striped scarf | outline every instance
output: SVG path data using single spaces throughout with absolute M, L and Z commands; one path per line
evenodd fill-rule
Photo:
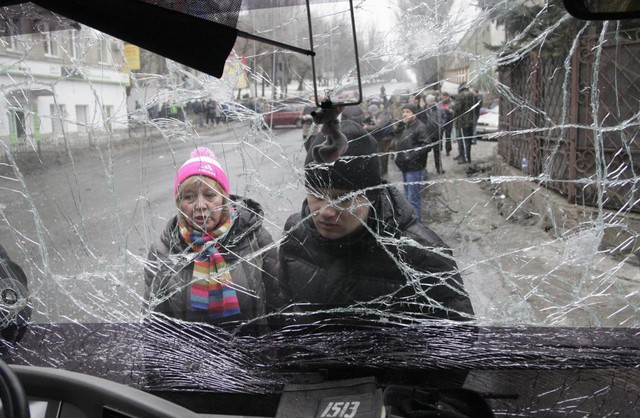
M 195 259 L 190 292 L 190 303 L 192 311 L 203 312 L 208 312 L 210 318 L 214 319 L 232 316 L 240 313 L 239 303 L 236 292 L 232 286 L 232 279 L 224 259 L 218 250 L 220 246 L 220 240 L 229 230 L 235 217 L 235 211 L 231 208 L 231 216 L 213 231 L 204 234 L 194 230 L 182 219 L 178 224 L 180 235 L 185 242 L 190 245 L 198 254 Z

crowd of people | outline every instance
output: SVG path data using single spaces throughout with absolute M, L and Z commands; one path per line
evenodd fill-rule
M 156 104 L 152 105 L 147 108 L 148 115 L 150 120 L 165 119 L 175 119 L 184 122 L 188 119 L 193 120 L 197 125 L 201 127 L 205 125 L 218 125 L 222 123 L 227 123 L 228 119 L 227 114 L 226 104 L 212 99 L 205 99 L 188 101 L 185 105 L 181 105 L 177 102 L 164 102 L 160 105 Z M 136 101 L 136 109 L 140 106 Z
M 455 137 L 458 141 L 458 155 L 453 158 L 463 164 L 471 162 L 470 154 L 471 146 L 475 142 L 477 121 L 482 107 L 482 99 L 478 92 L 463 84 L 459 87 L 458 95 L 451 97 L 448 93 L 435 91 L 425 94 L 409 95 L 405 101 L 401 96 L 392 96 L 388 100 L 383 93 L 380 100 L 364 100 L 362 106 L 368 113 L 368 130 L 375 132 L 383 127 L 391 121 L 395 126 L 394 133 L 394 140 L 400 139 L 407 122 L 403 112 L 406 104 L 410 104 L 417 118 L 425 127 L 429 151 L 433 151 L 433 157 L 436 174 L 443 174 L 440 151 L 444 151 L 449 157 L 453 149 L 452 140 L 455 130 Z
M 444 174 L 441 151 L 447 157 L 451 157 L 460 164 L 467 164 L 471 162 L 471 147 L 476 141 L 476 127 L 482 104 L 482 97 L 465 84 L 459 86 L 458 95 L 451 97 L 448 93 L 435 91 L 431 93 L 402 96 L 397 95 L 387 98 L 382 87 L 380 97 L 365 99 L 360 106 L 346 106 L 342 112 L 342 120 L 351 120 L 359 124 L 376 139 L 383 177 L 388 173 L 389 161 L 392 157 L 402 173 L 405 196 L 415 209 L 419 220 L 421 220 L 421 206 L 420 191 L 424 182 L 428 178 L 427 161 L 431 152 L 436 174 Z M 318 128 L 313 126 L 310 114 L 316 107 L 310 106 L 304 109 L 303 138 L 307 150 L 317 134 Z M 452 156 L 454 136 L 457 143 L 457 156 Z

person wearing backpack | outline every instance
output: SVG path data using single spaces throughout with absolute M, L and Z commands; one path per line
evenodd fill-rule
M 480 97 L 473 94 L 467 85 L 463 83 L 458 89 L 459 93 L 454 106 L 455 123 L 457 128 L 458 140 L 458 156 L 454 159 L 458 159 L 458 164 L 467 164 L 471 162 L 471 148 L 475 134 L 475 128 L 480 109 L 482 103 Z
M 229 180 L 212 150 L 202 147 L 194 150 L 189 158 L 177 171 L 174 181 L 174 198 L 178 212 L 168 222 L 158 241 L 150 247 L 145 273 L 145 289 L 146 313 L 159 312 L 181 320 L 208 322 L 230 330 L 236 330 L 242 327 L 252 331 L 263 332 L 266 326 L 264 315 L 268 309 L 265 299 L 265 289 L 274 285 L 277 272 L 277 250 L 269 233 L 263 225 L 263 212 L 259 203 L 247 198 L 229 194 Z

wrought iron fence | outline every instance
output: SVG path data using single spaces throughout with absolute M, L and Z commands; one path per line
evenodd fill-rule
M 640 212 L 639 174 L 640 170 L 640 131 L 638 117 L 640 99 L 640 28 L 629 30 L 583 36 L 576 51 L 570 58 L 541 56 L 539 52 L 530 53 L 516 64 L 500 70 L 500 80 L 504 87 L 500 108 L 500 127 L 506 134 L 499 138 L 499 152 L 511 166 L 520 168 L 523 156 L 528 159 L 528 175 L 539 176 L 544 185 L 566 196 L 569 202 Z M 600 50 L 596 45 L 604 45 Z

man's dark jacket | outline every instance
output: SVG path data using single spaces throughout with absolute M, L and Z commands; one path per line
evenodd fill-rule
M 458 97 L 454 107 L 455 118 L 457 125 L 461 128 L 469 128 L 474 126 L 475 121 L 479 115 L 481 103 L 481 99 L 468 90 L 463 90 Z
M 417 119 L 407 124 L 400 139 L 396 141 L 396 149 L 397 153 L 395 157 L 395 163 L 401 171 L 419 171 L 425 169 L 428 155 L 430 142 L 427 130 L 424 124 L 420 120 Z
M 418 318 L 446 318 L 458 320 L 471 319 L 473 311 L 450 249 L 434 232 L 417 221 L 413 208 L 396 189 L 391 187 L 381 191 L 367 225 L 349 236 L 336 240 L 324 239 L 316 229 L 305 201 L 301 213 L 290 216 L 285 225 L 285 235 L 279 251 L 279 280 L 288 300 L 284 304 L 293 303 L 293 311 L 308 310 L 314 311 L 349 306 L 405 313 Z

